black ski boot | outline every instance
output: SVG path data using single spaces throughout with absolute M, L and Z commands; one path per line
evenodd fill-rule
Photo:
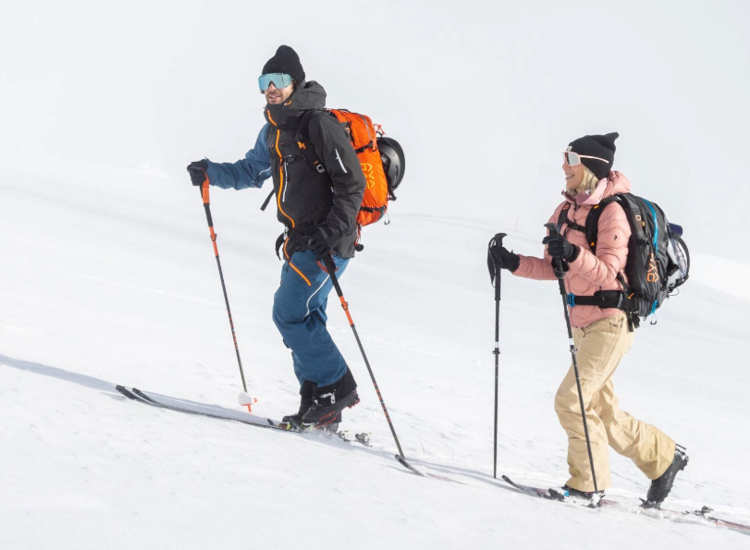
M 346 371 L 340 380 L 328 386 L 316 387 L 313 394 L 313 404 L 302 417 L 302 422 L 308 424 L 314 424 L 318 427 L 325 426 L 340 421 L 340 413 L 345 408 L 350 408 L 360 402 L 356 389 L 357 385 L 348 367 Z
M 282 417 L 282 424 L 286 424 L 288 429 L 299 430 L 303 428 L 302 418 L 304 415 L 313 404 L 313 395 L 315 387 L 314 383 L 307 381 L 305 381 L 302 385 L 299 392 L 300 396 L 300 404 L 299 413 Z
M 647 498 L 642 505 L 647 508 L 658 508 L 670 493 L 677 473 L 683 470 L 688 464 L 689 458 L 684 447 L 676 445 L 674 458 L 671 464 L 663 474 L 658 478 L 652 481 L 647 494 Z

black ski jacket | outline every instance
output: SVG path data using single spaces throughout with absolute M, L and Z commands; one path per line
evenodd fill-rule
M 266 105 L 265 114 L 269 124 L 266 140 L 270 153 L 271 168 L 278 219 L 289 229 L 296 229 L 304 233 L 308 232 L 314 227 L 319 227 L 334 253 L 346 258 L 354 257 L 354 244 L 357 235 L 356 218 L 360 208 L 366 184 L 359 160 L 343 127 L 335 118 L 324 112 L 326 92 L 319 83 L 312 81 L 301 84 L 284 105 Z

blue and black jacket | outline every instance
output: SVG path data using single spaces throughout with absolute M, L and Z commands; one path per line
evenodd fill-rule
M 301 84 L 284 105 L 266 105 L 265 115 L 268 122 L 261 131 L 253 148 L 241 160 L 234 163 L 208 163 L 207 175 L 211 184 L 219 187 L 239 189 L 261 186 L 268 177 L 272 177 L 278 219 L 289 229 L 296 229 L 304 233 L 316 227 L 320 229 L 334 253 L 345 258 L 352 258 L 357 234 L 356 219 L 363 197 L 366 183 L 358 158 L 342 125 L 333 117 L 324 112 L 326 93 L 321 85 L 313 81 Z

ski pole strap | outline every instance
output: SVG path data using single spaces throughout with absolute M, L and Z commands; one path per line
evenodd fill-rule
M 565 275 L 569 270 L 569 265 L 567 261 L 560 258 L 552 258 L 552 264 L 553 270 L 557 278 L 561 281 L 565 276 Z
M 285 232 L 281 234 L 280 234 L 276 241 L 275 246 L 275 251 L 278 259 L 281 260 L 282 258 L 280 252 L 280 250 L 286 240 L 286 234 Z
M 623 311 L 631 311 L 633 304 L 633 300 L 625 292 L 616 290 L 608 290 L 595 292 L 593 296 L 578 296 L 571 293 L 566 296 L 568 306 L 572 307 L 579 306 L 596 306 L 603 309 L 612 308 L 619 309 Z

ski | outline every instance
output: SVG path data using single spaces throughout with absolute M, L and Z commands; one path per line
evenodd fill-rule
M 116 390 L 129 399 L 136 401 L 139 401 L 140 399 L 128 389 L 122 386 L 118 385 L 115 386 Z
M 708 516 L 714 510 L 707 506 L 701 508 L 703 509 L 690 512 L 685 512 L 704 518 L 714 523 L 718 526 L 737 531 L 745 534 L 750 535 L 750 526 L 735 522 L 714 517 Z
M 355 433 L 353 437 L 349 437 L 348 431 L 338 431 L 328 430 L 324 428 L 294 429 L 284 423 L 280 423 L 268 418 L 265 423 L 255 421 L 245 418 L 224 415 L 207 411 L 202 411 L 163 402 L 136 388 L 130 389 L 120 385 L 116 385 L 117 391 L 129 399 L 159 408 L 223 420 L 233 421 L 252 426 L 280 431 L 298 433 L 313 433 L 328 436 L 335 436 L 348 443 L 357 443 L 371 448 L 370 433 Z M 236 413 L 242 415 L 246 413 Z
M 115 388 L 120 393 L 131 400 L 159 408 L 190 414 L 212 418 L 237 422 L 244 424 L 261 428 L 282 431 L 288 431 L 283 428 L 266 423 L 258 422 L 247 419 L 227 416 L 206 411 L 200 411 L 171 404 L 167 404 L 159 401 L 148 395 L 136 388 L 129 389 L 120 385 L 116 385 Z
M 682 512 L 668 509 L 639 506 L 636 510 L 616 501 L 601 498 L 597 506 L 605 506 L 623 510 L 656 519 L 668 518 L 677 519 L 698 518 L 710 524 L 735 531 L 750 536 L 750 526 L 714 517 L 710 515 L 713 510 L 705 506 L 700 510 Z M 517 483 L 504 474 L 501 479 L 521 493 L 553 501 L 580 504 L 585 504 L 579 499 L 561 499 L 551 494 L 549 489 L 540 488 Z

